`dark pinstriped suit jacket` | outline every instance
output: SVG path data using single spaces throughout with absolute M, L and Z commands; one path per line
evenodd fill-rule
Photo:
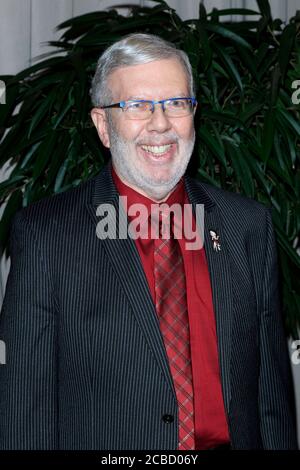
M 162 449 L 177 449 L 178 419 L 175 394 L 154 306 L 134 240 L 100 240 L 96 235 L 96 207 L 103 202 L 118 205 L 118 195 L 107 166 L 99 175 L 76 189 L 36 203 L 16 214 L 11 233 L 12 262 L 0 324 L 0 338 L 6 342 L 7 364 L 0 367 L 0 449 Z M 281 323 L 277 289 L 276 256 L 270 212 L 260 204 L 241 196 L 220 190 L 186 177 L 185 186 L 191 203 L 205 204 L 205 247 L 211 279 L 217 330 L 222 386 L 232 445 L 236 449 L 287 449 L 296 447 L 288 355 Z M 220 236 L 221 252 L 214 251 L 208 230 L 215 230 Z M 165 423 L 162 417 L 166 414 L 174 415 L 174 422 Z

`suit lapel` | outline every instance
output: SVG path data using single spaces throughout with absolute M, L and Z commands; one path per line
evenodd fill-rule
M 185 177 L 185 187 L 190 201 L 194 209 L 196 204 L 204 204 L 204 245 L 210 276 L 218 342 L 218 348 L 222 385 L 225 407 L 229 413 L 230 400 L 231 396 L 230 377 L 231 349 L 232 306 L 232 292 L 230 262 L 226 245 L 226 238 L 222 223 L 222 219 L 219 209 L 206 190 L 200 183 L 188 177 Z M 167 357 L 161 334 L 156 312 L 137 248 L 133 239 L 129 237 L 125 239 L 109 239 L 99 240 L 103 245 L 108 257 L 131 306 L 132 311 L 157 362 L 166 380 L 176 396 L 171 375 L 169 370 Z M 92 199 L 86 206 L 95 225 L 100 221 L 96 214 L 97 207 L 101 204 L 112 204 L 116 211 L 116 223 L 117 235 L 120 228 L 123 232 L 127 230 L 127 216 L 122 208 L 119 215 L 119 195 L 113 182 L 109 163 L 94 180 L 94 191 Z M 213 246 L 213 242 L 210 233 L 211 229 L 218 234 L 221 247 L 221 251 L 216 251 Z
M 218 346 L 220 368 L 223 392 L 224 401 L 228 414 L 230 403 L 231 394 L 230 379 L 231 347 L 232 309 L 232 292 L 230 262 L 226 245 L 226 235 L 223 228 L 221 215 L 219 209 L 202 185 L 189 177 L 185 177 L 185 185 L 189 200 L 193 204 L 194 213 L 196 204 L 204 204 L 204 247 L 207 260 L 211 283 L 213 301 L 216 323 Z M 220 251 L 215 251 L 210 231 L 212 230 L 218 235 L 221 249 Z
M 138 251 L 135 244 L 134 240 L 129 237 L 126 239 L 98 239 L 103 246 L 115 272 L 131 306 L 132 311 L 157 362 L 166 380 L 173 391 L 175 397 L 176 397 L 172 379 L 170 373 L 165 349 L 154 304 L 151 295 Z M 94 192 L 92 200 L 87 206 L 90 215 L 95 225 L 100 221 L 96 214 L 97 207 L 101 204 L 111 204 L 115 207 L 116 213 L 116 223 L 117 235 L 120 229 L 123 233 L 127 233 L 127 227 L 128 221 L 126 213 L 121 206 L 119 218 L 119 195 L 113 182 L 109 163 L 94 180 Z

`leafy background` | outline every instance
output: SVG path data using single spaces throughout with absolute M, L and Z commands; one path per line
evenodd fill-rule
M 71 19 L 57 27 L 62 31 L 60 40 L 50 42 L 57 49 L 42 61 L 13 76 L 1 76 L 7 86 L 6 106 L 0 106 L 0 167 L 8 162 L 14 166 L 9 178 L 0 184 L 0 203 L 6 204 L 0 223 L 0 250 L 8 255 L 7 244 L 11 218 L 18 209 L 46 196 L 67 190 L 98 173 L 109 158 L 108 152 L 102 147 L 90 118 L 91 105 L 89 95 L 90 84 L 99 55 L 107 46 L 131 32 L 147 32 L 160 35 L 186 51 L 190 57 L 197 86 L 197 98 L 200 104 L 195 121 L 197 137 L 195 149 L 189 169 L 191 175 L 213 185 L 251 197 L 273 208 L 273 219 L 277 237 L 280 266 L 283 308 L 287 333 L 296 337 L 300 319 L 300 169 L 300 141 L 299 106 L 291 101 L 293 80 L 300 80 L 300 14 L 295 15 L 287 25 L 272 17 L 269 2 L 265 0 L 257 0 L 257 11 L 241 9 L 214 10 L 207 12 L 201 4 L 198 18 L 183 21 L 164 0 L 154 0 L 152 8 L 131 6 L 129 18 L 116 9 L 91 13 Z M 227 14 L 237 18 L 243 15 L 251 19 L 226 22 Z

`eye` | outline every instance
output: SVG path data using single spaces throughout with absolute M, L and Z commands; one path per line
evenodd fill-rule
M 168 106 L 170 107 L 177 108 L 181 109 L 186 107 L 186 101 L 184 100 L 179 99 L 177 100 L 171 100 L 168 102 Z
M 144 102 L 132 101 L 127 104 L 127 109 L 130 111 L 143 111 L 149 108 L 149 104 L 148 102 Z

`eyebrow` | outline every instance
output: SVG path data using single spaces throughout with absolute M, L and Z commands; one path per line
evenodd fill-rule
M 124 100 L 122 101 L 127 101 L 140 100 L 153 101 L 149 98 L 147 98 L 135 96 L 131 96 Z M 186 97 L 189 95 L 186 93 L 176 93 L 178 94 L 173 94 L 173 95 L 166 98 L 163 99 L 168 99 L 176 97 L 177 98 Z

